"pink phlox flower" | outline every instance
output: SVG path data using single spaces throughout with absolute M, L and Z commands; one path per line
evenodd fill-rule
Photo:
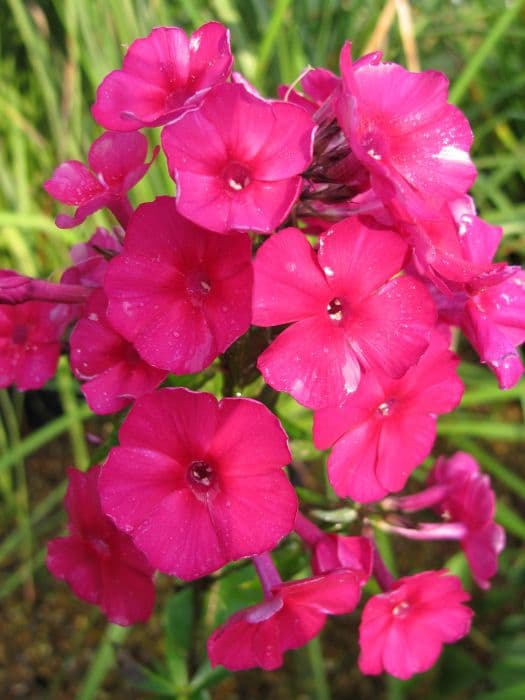
M 277 91 L 278 97 L 282 100 L 294 103 L 306 109 L 313 117 L 322 105 L 333 95 L 334 91 L 340 87 L 341 79 L 327 69 L 321 68 L 314 68 L 305 71 L 299 81 L 303 94 L 297 91 L 294 86 L 284 85 L 279 85 Z
M 259 248 L 255 261 L 253 322 L 262 327 L 291 323 L 259 357 L 258 366 L 268 384 L 278 391 L 286 391 L 302 404 L 315 409 L 340 405 L 359 385 L 363 369 L 382 370 L 392 377 L 400 378 L 418 361 L 428 344 L 435 317 L 435 307 L 423 284 L 410 276 L 399 275 L 408 248 L 394 231 L 370 229 L 356 219 L 349 218 L 339 223 L 320 238 L 319 251 L 315 252 L 302 232 L 291 227 L 274 235 Z
M 155 159 L 159 149 L 155 147 L 150 162 L 145 162 L 148 146 L 147 138 L 139 133 L 105 132 L 93 142 L 88 153 L 88 167 L 79 161 L 66 161 L 56 168 L 51 178 L 44 183 L 44 188 L 53 198 L 62 203 L 77 207 L 74 216 L 62 214 L 56 218 L 56 225 L 60 228 L 71 228 L 80 224 L 91 214 L 103 208 L 109 208 L 124 227 L 132 211 L 127 196 L 128 191 L 142 179 Z
M 324 534 L 312 547 L 312 572 L 318 575 L 339 569 L 348 569 L 355 575 L 361 586 L 365 585 L 372 573 L 373 561 L 373 552 L 371 544 L 368 538 L 360 536 L 347 536 L 336 534 Z
M 504 263 L 493 263 L 492 260 L 502 236 L 501 227 L 491 225 L 476 215 L 473 200 L 467 195 L 444 205 L 437 219 L 424 221 L 407 228 L 407 236 L 414 249 L 414 258 L 420 272 L 435 284 L 437 288 L 447 295 L 464 291 L 481 283 L 485 285 L 499 283 L 506 275 Z
M 70 249 L 70 254 L 73 264 L 64 271 L 60 282 L 72 284 L 80 284 L 94 289 L 102 287 L 109 260 L 122 250 L 123 231 L 117 228 L 111 232 L 99 226 L 88 241 L 76 244 Z
M 137 547 L 144 552 L 154 567 L 166 573 L 188 580 L 206 575 L 234 560 L 259 554 L 272 548 L 292 530 L 297 510 L 297 497 L 283 470 L 290 460 L 286 434 L 275 416 L 263 405 L 252 399 L 226 398 L 218 402 L 213 395 L 175 388 L 159 390 L 136 401 L 119 432 L 120 446 L 111 450 L 101 475 L 100 486 L 103 508 L 121 529 L 131 534 Z
M 180 374 L 197 372 L 205 368 L 240 336 L 248 330 L 251 320 L 252 267 L 250 238 L 246 233 L 239 233 L 226 238 L 199 228 L 178 214 L 173 197 L 160 197 L 153 202 L 140 205 L 131 220 L 125 238 L 123 252 L 111 261 L 105 279 L 105 290 L 109 300 L 108 317 L 112 326 L 135 346 L 140 356 L 151 365 Z
M 83 317 L 76 324 L 70 337 L 70 361 L 74 375 L 83 382 L 81 389 L 90 408 L 98 414 L 106 414 L 119 411 L 141 396 L 155 389 L 167 377 L 167 372 L 151 366 L 141 359 L 133 345 L 114 330 L 107 320 L 106 315 L 107 300 L 103 291 L 99 289 L 94 291 L 87 303 Z
M 315 411 L 313 432 L 314 442 L 320 450 L 333 446 L 327 465 L 330 481 L 339 497 L 349 497 L 360 502 L 369 502 L 381 499 L 389 493 L 401 490 L 412 472 L 429 454 L 436 437 L 436 416 L 453 410 L 459 403 L 465 387 L 457 375 L 458 357 L 448 349 L 449 338 L 435 330 L 428 348 L 416 365 L 409 369 L 401 379 L 396 380 L 377 370 L 365 374 L 356 392 L 348 397 L 342 406 Z
M 111 520 L 101 510 L 97 484 L 101 467 L 95 466 L 85 473 L 73 468 L 68 469 L 69 483 L 65 503 L 69 518 L 67 536 L 51 540 L 48 545 L 47 567 L 55 577 L 65 581 L 80 599 L 100 607 L 110 622 L 125 626 L 145 621 L 150 617 L 153 608 L 155 593 L 152 577 L 154 572 L 142 553 L 136 549 L 130 537 L 117 529 Z
M 471 598 L 462 588 L 460 579 L 442 570 L 425 572 L 397 580 L 389 591 L 373 596 L 365 605 L 359 630 L 360 644 L 359 669 L 366 674 L 375 675 L 385 672 L 404 680 L 431 668 L 439 657 L 444 643 L 455 643 L 469 632 L 473 612 L 464 603 Z
M 479 466 L 472 456 L 463 452 L 457 452 L 451 458 L 440 457 L 428 477 L 428 483 L 432 486 L 446 486 L 448 490 L 446 495 L 434 508 L 448 521 L 462 523 L 467 528 L 461 543 L 476 583 L 483 589 L 489 588 L 489 580 L 497 573 L 497 559 L 505 544 L 505 534 L 503 528 L 494 522 L 495 512 L 495 495 L 491 487 L 490 478 L 480 472 Z
M 68 304 L 58 304 L 40 301 L 29 301 L 14 305 L 0 304 L 0 387 L 6 387 L 14 384 L 20 391 L 41 388 L 55 373 L 60 353 L 62 336 L 66 326 L 70 319 Z
M 517 347 L 525 341 L 525 271 L 509 268 L 510 276 L 498 284 L 488 284 L 484 287 L 480 286 L 466 301 L 463 315 L 460 322 L 461 328 L 478 354 L 482 363 L 486 363 L 497 377 L 500 388 L 507 389 L 517 384 L 523 373 L 523 365 Z
M 302 186 L 301 173 L 310 165 L 315 126 L 307 111 L 293 104 L 259 99 L 239 84 L 222 84 L 210 90 L 199 108 L 185 114 L 163 130 L 162 145 L 168 160 L 169 170 L 177 185 L 177 202 L 179 213 L 198 224 L 219 233 L 250 230 L 269 234 L 283 222 L 299 196 Z
M 61 276 L 61 283 L 80 285 L 93 290 L 102 287 L 109 260 L 122 250 L 123 231 L 117 227 L 111 232 L 99 226 L 88 241 L 76 244 L 70 249 L 70 255 L 74 264 L 64 270 Z M 84 314 L 85 304 L 72 304 L 70 309 L 71 315 L 71 320 L 77 320 Z
M 158 126 L 171 121 L 186 110 L 196 107 L 211 87 L 225 81 L 229 76 L 233 60 L 230 48 L 229 31 L 222 25 L 216 22 L 208 22 L 195 31 L 189 38 L 180 27 L 157 27 L 146 37 L 135 40 L 130 46 L 123 60 L 122 69 L 113 71 L 106 76 L 97 90 L 96 101 L 92 108 L 93 117 L 102 127 L 118 131 L 132 131 L 148 126 Z
M 275 587 L 264 602 L 235 613 L 221 626 L 214 631 L 208 641 L 208 653 L 213 667 L 219 664 L 232 671 L 258 667 L 268 670 L 274 670 L 282 665 L 284 652 L 304 645 L 320 632 L 329 614 L 344 614 L 352 611 L 359 601 L 361 588 L 353 573 L 342 570 L 307 579 L 285 583 Z
M 358 64 L 352 64 L 350 45 L 347 41 L 341 52 L 340 63 L 343 87 L 336 109 L 337 119 L 346 136 L 353 153 L 370 172 L 372 186 L 398 221 L 412 221 L 419 218 L 433 219 L 444 203 L 465 194 L 475 179 L 476 171 L 468 153 L 472 142 L 472 133 L 467 119 L 457 108 L 448 103 L 448 80 L 443 74 L 435 71 L 413 73 L 396 64 L 381 62 L 379 53 Z

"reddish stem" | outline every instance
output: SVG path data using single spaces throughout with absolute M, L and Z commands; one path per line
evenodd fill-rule
M 281 585 L 282 580 L 269 552 L 266 552 L 253 558 L 252 560 L 260 580 L 265 599 L 271 599 L 273 589 Z
M 323 531 L 319 528 L 301 513 L 298 511 L 295 522 L 294 529 L 297 534 L 309 547 L 313 547 L 324 535 Z

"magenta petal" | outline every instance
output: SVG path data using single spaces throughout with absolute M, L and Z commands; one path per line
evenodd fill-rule
M 406 244 L 396 232 L 385 230 L 376 230 L 363 225 L 356 219 L 348 218 L 335 225 L 320 238 L 319 251 L 319 264 L 324 271 L 328 281 L 334 292 L 334 296 L 345 296 L 355 304 L 373 292 L 401 270 L 407 250 Z
M 294 104 L 276 101 L 270 104 L 273 115 L 273 127 L 259 151 L 255 163 L 254 174 L 255 178 L 267 181 L 283 180 L 306 170 L 312 158 L 312 144 L 315 131 L 313 120 L 306 110 Z
M 313 436 L 315 446 L 319 449 L 326 449 L 330 447 L 345 433 L 361 423 L 370 419 L 385 399 L 385 391 L 378 380 L 375 372 L 368 372 L 363 375 L 356 391 L 348 396 L 344 403 L 338 407 L 332 407 L 316 411 L 314 415 Z
M 388 491 L 378 480 L 376 473 L 378 446 L 380 435 L 380 425 L 374 421 L 367 421 L 342 437 L 335 445 L 330 454 L 327 465 L 329 480 L 338 496 L 342 498 L 348 497 L 362 503 L 377 501 L 387 495 Z
M 217 530 L 220 543 L 229 561 L 263 553 L 274 548 L 280 540 L 292 531 L 297 513 L 297 497 L 294 490 L 285 474 L 280 471 L 272 474 L 241 476 L 236 479 L 230 474 L 220 492 L 209 505 L 209 512 L 214 526 Z
M 44 189 L 56 200 L 66 204 L 78 206 L 84 203 L 103 192 L 104 188 L 94 175 L 88 169 L 84 164 L 78 161 L 66 161 L 56 168 L 51 178 L 44 183 Z
M 199 578 L 216 570 L 229 561 L 228 553 L 223 546 L 217 530 L 204 503 L 198 501 L 188 489 L 171 494 L 151 512 L 150 516 L 133 532 L 134 543 L 143 552 L 154 567 L 165 573 L 187 580 Z
M 315 253 L 304 234 L 297 229 L 287 228 L 269 238 L 258 250 L 254 264 L 253 322 L 257 325 L 264 326 L 278 325 L 296 321 L 326 311 L 326 306 L 330 299 L 330 290 L 317 262 Z
M 142 167 L 147 156 L 148 144 L 146 137 L 139 133 L 122 133 L 106 132 L 92 143 L 88 155 L 88 162 L 91 169 L 96 173 L 101 173 L 107 186 L 122 185 L 126 176 L 133 171 Z M 128 183 L 130 188 L 136 182 Z
M 355 353 L 349 346 L 342 328 L 331 323 L 329 319 L 315 317 L 302 320 L 285 329 L 260 356 L 257 364 L 267 383 L 275 389 L 289 393 L 300 403 L 310 408 L 318 409 L 328 406 L 340 405 L 349 393 L 355 390 L 358 384 L 361 372 Z
M 299 196 L 302 188 L 302 178 L 298 176 L 292 176 L 286 179 L 269 181 L 255 180 L 249 185 L 243 189 L 231 211 L 229 223 L 229 228 L 240 231 L 246 231 L 251 230 L 263 233 L 272 233 L 286 218 Z
M 124 564 L 117 560 L 108 561 L 104 560 L 101 565 L 102 586 L 104 591 L 103 596 L 102 609 L 111 623 L 124 626 L 147 621 L 152 614 L 155 598 L 155 588 L 151 577 L 145 576 L 143 571 L 132 566 Z
M 20 360 L 14 376 L 14 383 L 20 391 L 25 391 L 42 387 L 47 381 L 53 377 L 56 371 L 60 354 L 60 347 L 58 343 L 49 343 L 27 348 Z
M 190 70 L 192 82 L 192 88 L 197 91 L 203 89 L 227 79 L 230 72 L 233 61 L 230 48 L 230 39 L 229 30 L 218 22 L 208 22 L 200 27 L 191 35 L 189 43 L 190 59 Z
M 350 316 L 347 327 L 353 345 L 359 352 L 360 356 L 367 365 L 381 369 L 389 375 L 396 378 L 403 376 L 408 369 L 417 362 L 429 344 L 430 333 L 435 322 L 436 312 L 433 301 L 422 283 L 412 277 L 404 276 L 394 279 L 379 289 L 377 293 L 363 300 Z
M 261 403 L 251 399 L 225 398 L 220 401 L 216 430 L 212 441 L 207 452 L 215 461 L 224 460 L 226 473 L 231 477 L 246 475 L 249 469 L 250 476 L 255 476 L 273 471 L 277 473 L 290 462 L 291 458 L 286 435 L 279 420 Z
M 87 543 L 79 536 L 70 536 L 61 538 L 57 538 L 49 542 L 46 563 L 47 567 L 56 578 L 66 581 L 76 595 L 83 600 L 92 604 L 100 604 L 102 597 L 101 593 L 102 583 L 101 571 L 95 555 Z
M 219 412 L 218 402 L 212 395 L 180 388 L 165 388 L 137 400 L 119 431 L 119 440 L 123 446 L 140 449 L 144 447 L 152 450 L 161 449 L 167 454 L 172 456 L 182 464 L 188 464 L 196 454 L 204 455 L 207 451 L 217 427 Z
M 115 522 L 122 531 L 132 533 L 142 522 L 147 521 L 162 503 L 185 486 L 185 470 L 186 464 L 180 465 L 170 456 L 158 451 L 134 448 L 117 447 L 112 449 L 101 472 L 99 486 L 102 508 Z
M 156 388 L 166 378 L 166 372 L 148 365 L 137 356 L 136 360 L 129 362 L 123 360 L 108 368 L 100 375 L 87 382 L 81 387 L 89 407 L 98 414 L 105 414 L 118 411 L 128 405 L 135 399 L 140 397 Z
M 221 665 L 231 671 L 237 671 L 256 667 L 260 667 L 265 670 L 273 670 L 281 666 L 283 662 L 283 646 L 281 642 L 281 619 L 274 616 L 260 624 L 253 624 L 247 619 L 251 612 L 262 606 L 254 606 L 233 615 L 224 625 L 215 630 L 208 640 L 207 650 L 212 666 Z
M 471 299 L 466 304 L 465 315 L 462 325 L 462 329 L 480 357 L 481 362 L 486 363 L 497 376 L 500 388 L 507 389 L 516 385 L 523 373 L 523 365 L 519 354 L 513 344 L 491 318 L 480 312 Z
M 91 110 L 94 120 L 105 128 L 121 132 L 134 131 L 145 126 L 155 125 L 158 121 L 162 120 L 165 110 L 165 101 L 166 95 L 163 89 L 137 76 L 116 69 L 107 75 L 97 90 L 97 99 Z
M 434 416 L 405 413 L 400 410 L 397 414 L 383 421 L 381 426 L 376 469 L 376 476 L 379 483 L 389 492 L 396 492 L 402 489 L 413 470 L 429 455 L 436 437 L 436 420 Z
M 493 522 L 489 522 L 485 526 L 470 533 L 465 539 L 463 543 L 463 548 L 476 583 L 483 589 L 488 589 L 490 585 L 489 580 L 497 573 L 498 565 L 498 556 L 505 546 L 505 532 L 501 526 Z

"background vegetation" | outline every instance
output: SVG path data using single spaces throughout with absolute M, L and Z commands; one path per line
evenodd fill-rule
M 482 595 L 473 589 L 462 557 L 447 546 L 420 547 L 384 542 L 384 551 L 402 574 L 447 563 L 473 592 L 477 615 L 470 639 L 448 650 L 438 667 L 409 683 L 360 677 L 355 667 L 357 615 L 331 621 L 322 636 L 303 650 L 288 654 L 284 669 L 275 673 L 247 672 L 234 676 L 209 670 L 204 654 L 206 631 L 234 609 L 258 597 L 250 566 L 234 566 L 219 578 L 208 578 L 190 591 L 160 577 L 157 611 L 149 624 L 129 630 L 106 624 L 100 613 L 73 599 L 64 584 L 54 581 L 44 568 L 45 542 L 63 528 L 64 469 L 69 462 L 83 468 L 98 461 L 116 434 L 111 420 L 91 417 L 64 361 L 56 378 L 44 390 L 23 395 L 0 389 L 0 602 L 3 606 L 0 649 L 0 696 L 39 698 L 141 698 L 159 696 L 178 698 L 291 698 L 413 698 L 478 698 L 482 700 L 515 700 L 525 697 L 525 613 L 522 602 L 525 579 L 525 472 L 523 456 L 525 383 L 502 394 L 491 374 L 477 364 L 468 347 L 460 347 L 467 390 L 459 411 L 441 420 L 438 451 L 470 450 L 490 474 L 498 494 L 498 519 L 508 530 L 508 545 L 492 590 Z M 435 68 L 451 77 L 451 97 L 470 117 L 476 137 L 473 153 L 480 174 L 473 191 L 482 217 L 505 228 L 501 256 L 522 264 L 525 250 L 525 97 L 525 0 L 414 0 L 213 0 L 0 0 L 0 266 L 57 280 L 68 259 L 68 247 L 92 233 L 93 221 L 69 232 L 54 227 L 55 207 L 40 187 L 61 160 L 84 159 L 90 143 L 100 132 L 88 113 L 98 84 L 107 72 L 120 66 L 125 47 L 157 25 L 179 25 L 190 31 L 212 18 L 230 26 L 237 67 L 265 94 L 272 95 L 277 83 L 293 81 L 307 63 L 337 70 L 338 51 L 346 37 L 353 41 L 355 56 L 375 48 L 413 70 Z M 347 510 L 333 507 L 322 479 L 322 457 L 311 448 L 307 413 L 282 400 L 278 407 L 292 437 L 296 480 L 317 519 L 352 531 Z M 156 168 L 134 191 L 137 202 L 174 189 L 163 170 Z M 293 539 L 279 553 L 279 567 L 290 576 L 301 572 L 306 563 Z M 97 447 L 91 434 L 102 437 L 107 443 Z

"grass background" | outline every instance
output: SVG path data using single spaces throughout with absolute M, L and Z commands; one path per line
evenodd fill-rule
M 79 396 L 66 362 L 61 363 L 57 377 L 42 391 L 24 395 L 0 389 L 0 604 L 4 606 L 0 636 L 0 689 L 2 697 L 59 698 L 142 698 L 157 695 L 176 698 L 307 698 L 369 698 L 441 697 L 509 700 L 525 698 L 525 615 L 523 604 L 525 553 L 524 384 L 502 394 L 492 376 L 473 361 L 467 348 L 461 348 L 465 359 L 461 370 L 468 388 L 459 411 L 440 420 L 440 447 L 446 450 L 469 449 L 491 475 L 498 494 L 498 518 L 509 532 L 509 545 L 502 558 L 501 572 L 488 595 L 473 591 L 477 618 L 469 640 L 448 650 L 438 668 L 410 682 L 361 678 L 355 670 L 357 617 L 331 621 L 321 638 L 302 650 L 288 655 L 284 670 L 269 674 L 250 672 L 233 677 L 209 672 L 203 653 L 206 628 L 258 593 L 250 571 L 243 566 L 191 592 L 174 590 L 169 580 L 159 580 L 161 604 L 150 624 L 130 631 L 105 624 L 100 614 L 73 600 L 63 585 L 53 581 L 43 566 L 46 539 L 57 534 L 63 525 L 64 466 L 71 462 L 84 469 L 102 455 L 86 439 L 86 429 L 112 439 L 112 421 L 92 418 Z M 525 0 L 420 1 L 276 0 L 0 0 L 0 266 L 56 280 L 68 260 L 68 246 L 89 236 L 94 221 L 66 232 L 54 227 L 55 206 L 40 187 L 60 161 L 72 158 L 83 160 L 91 142 L 100 132 L 88 113 L 98 84 L 107 72 L 120 66 L 126 46 L 158 25 L 179 25 L 190 31 L 211 18 L 230 26 L 237 68 L 265 94 L 272 95 L 277 83 L 293 81 L 307 64 L 336 68 L 342 41 L 352 39 L 354 55 L 377 49 L 413 70 L 434 68 L 450 75 L 452 100 L 469 116 L 476 136 L 472 153 L 480 173 L 473 190 L 481 216 L 505 229 L 500 255 L 520 265 L 525 253 L 525 65 Z M 445 547 L 423 552 L 384 542 L 387 557 L 393 546 L 400 573 L 438 566 L 445 561 L 471 585 L 462 557 Z M 318 456 L 310 448 L 307 415 L 284 404 L 279 407 L 292 434 L 296 463 L 311 468 L 310 487 L 322 486 Z M 173 185 L 162 168 L 155 168 L 133 192 L 136 203 L 173 190 Z M 285 573 L 296 574 L 304 563 L 294 541 L 284 547 L 278 563 Z M 344 511 L 333 517 L 322 497 L 316 517 L 345 520 Z M 95 223 L 109 223 L 99 212 Z M 316 501 L 308 488 L 302 496 Z

